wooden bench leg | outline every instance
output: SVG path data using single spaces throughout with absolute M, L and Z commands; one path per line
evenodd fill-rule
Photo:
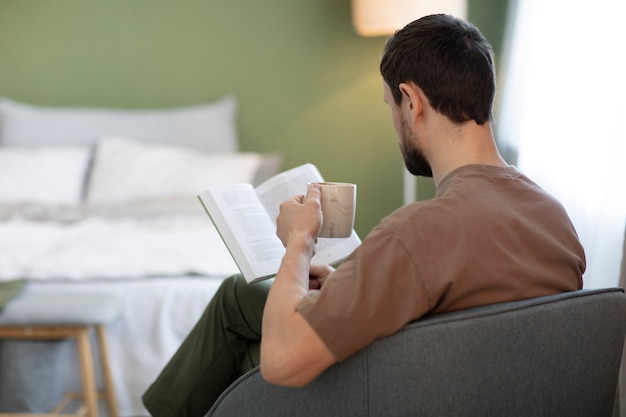
M 94 367 L 93 358 L 89 336 L 89 328 L 87 326 L 78 333 L 77 338 L 78 347 L 83 388 L 85 405 L 87 409 L 87 417 L 98 417 L 97 396 L 97 392 L 94 373 Z
M 104 382 L 104 394 L 108 405 L 109 417 L 119 417 L 119 412 L 118 414 L 116 396 L 112 376 L 110 372 L 110 367 L 107 344 L 106 334 L 104 325 L 97 325 L 96 327 L 101 358 L 101 364 Z

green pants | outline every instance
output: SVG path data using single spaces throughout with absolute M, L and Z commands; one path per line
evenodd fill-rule
M 225 279 L 195 326 L 157 378 L 144 394 L 142 398 L 144 405 L 153 417 L 203 417 L 221 393 L 241 375 L 259 364 L 259 350 L 261 335 L 262 314 L 271 281 L 247 283 L 242 276 L 236 275 Z

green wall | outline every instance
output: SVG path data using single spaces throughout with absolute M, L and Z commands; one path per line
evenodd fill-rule
M 233 93 L 239 100 L 238 125 L 242 149 L 249 151 L 282 151 L 286 168 L 309 162 L 316 164 L 327 180 L 356 182 L 359 186 L 356 228 L 363 238 L 382 217 L 402 204 L 402 161 L 382 93 L 378 64 L 385 38 L 359 38 L 351 27 L 350 0 L 267 0 L 262 2 L 249 0 L 0 0 L 0 95 L 28 103 L 56 106 L 106 106 L 120 108 L 164 107 L 193 104 L 212 100 Z M 469 20 L 475 22 L 496 47 L 500 47 L 506 1 L 490 0 L 470 0 Z M 429 180 L 420 181 L 419 198 L 429 198 L 433 191 Z

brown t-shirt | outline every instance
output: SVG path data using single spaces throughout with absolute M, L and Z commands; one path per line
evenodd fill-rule
M 585 268 L 585 255 L 571 221 L 561 204 L 513 167 L 472 165 L 458 168 L 442 180 L 433 199 L 404 206 L 385 218 L 363 241 L 360 247 L 341 264 L 326 280 L 321 290 L 313 290 L 299 303 L 298 310 L 321 338 L 338 361 L 343 359 L 380 337 L 394 333 L 408 323 L 425 315 L 496 303 L 529 298 L 580 289 Z

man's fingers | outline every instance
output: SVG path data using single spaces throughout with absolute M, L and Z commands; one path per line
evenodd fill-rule
M 307 191 L 306 197 L 303 201 L 307 200 L 316 196 L 317 196 L 318 200 L 320 195 L 321 190 L 319 185 L 314 183 L 309 186 L 309 187 Z

